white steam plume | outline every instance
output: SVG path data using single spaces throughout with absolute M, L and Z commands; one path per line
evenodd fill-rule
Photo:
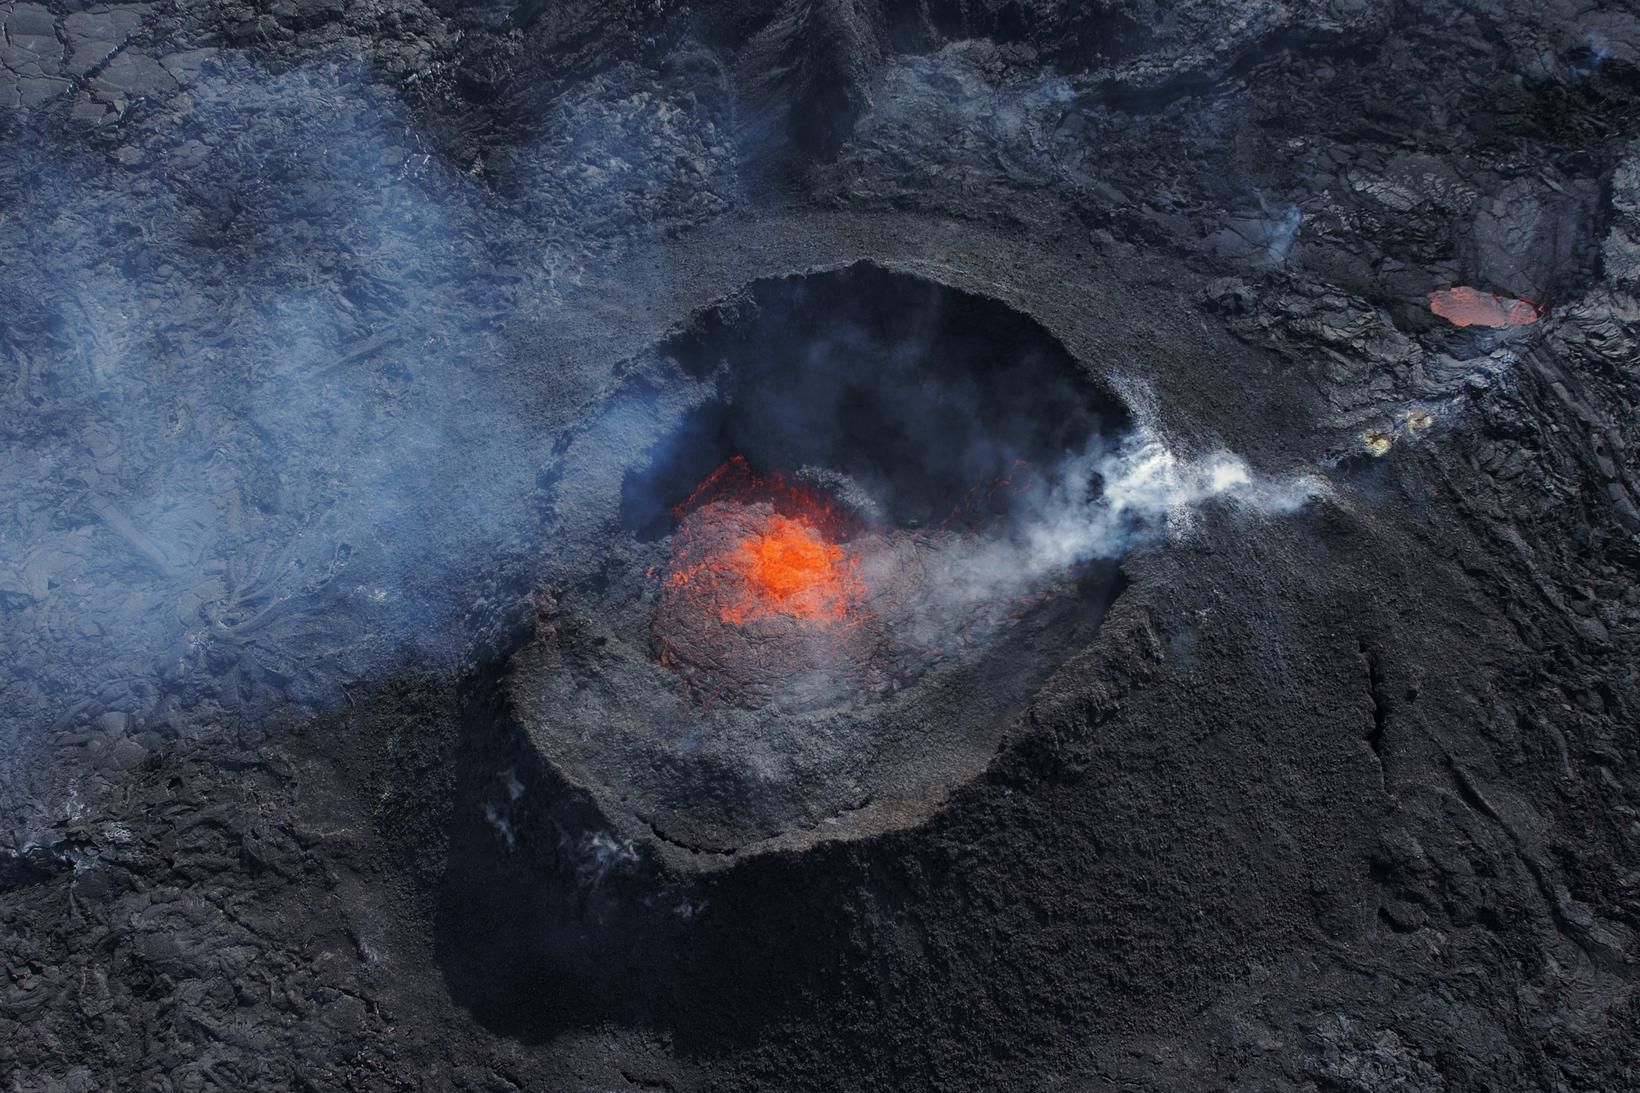
M 1291 513 L 1325 489 L 1320 479 L 1312 475 L 1276 477 L 1255 473 L 1242 458 L 1222 450 L 1193 461 L 1179 456 L 1147 430 L 1140 430 L 1114 452 L 1091 453 L 1067 464 L 1049 498 L 1025 523 L 1023 535 L 1028 553 L 1043 568 L 1056 568 L 1091 560 L 1114 558 L 1171 530 L 1176 533 L 1187 529 L 1202 505 L 1217 498 L 1257 516 Z
M 1150 430 L 1139 429 L 1114 450 L 1094 450 L 1068 461 L 1053 477 L 1053 484 L 1035 497 L 1013 520 L 1013 533 L 990 541 L 951 537 L 931 544 L 934 556 L 928 559 L 926 608 L 939 617 L 950 611 L 965 617 L 974 606 L 1030 595 L 1048 582 L 1064 578 L 1079 564 L 1119 558 L 1131 550 L 1188 533 L 1204 506 L 1217 502 L 1258 518 L 1288 514 L 1327 492 L 1326 482 L 1314 475 L 1272 476 L 1256 472 L 1241 458 L 1224 450 L 1193 459 L 1178 455 Z

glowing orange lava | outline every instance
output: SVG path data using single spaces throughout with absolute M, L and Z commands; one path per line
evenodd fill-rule
M 740 574 L 743 594 L 723 604 L 720 613 L 724 621 L 739 624 L 775 611 L 811 620 L 838 621 L 846 614 L 853 587 L 852 564 L 841 547 L 826 541 L 813 527 L 789 517 L 773 514 L 760 534 L 741 540 L 727 561 Z
M 1450 289 L 1434 291 L 1427 295 L 1432 312 L 1459 327 L 1476 326 L 1503 327 L 1535 323 L 1541 314 L 1541 309 L 1528 301 L 1500 296 L 1467 286 L 1456 286 Z
M 738 456 L 723 464 L 672 512 L 678 521 L 666 564 L 651 572 L 658 585 L 651 616 L 651 649 L 657 662 L 677 674 L 687 695 L 707 709 L 724 702 L 746 708 L 773 707 L 791 711 L 882 700 L 1016 621 L 1048 594 L 1044 587 L 1005 596 L 947 586 L 949 567 L 980 547 L 982 538 L 1001 518 L 1002 493 L 1024 487 L 1023 467 L 970 492 L 946 521 L 931 529 L 905 529 L 873 521 L 835 503 L 825 490 L 755 472 Z
M 846 621 L 864 597 L 856 557 L 842 541 L 850 527 L 822 496 L 774 477 L 759 477 L 738 457 L 719 468 L 678 509 L 681 522 L 666 583 L 668 592 L 709 608 L 720 622 L 742 627 L 765 619 L 786 618 L 802 624 L 825 625 Z

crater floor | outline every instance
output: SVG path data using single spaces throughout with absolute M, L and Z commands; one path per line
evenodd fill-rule
M 646 844 L 683 869 L 718 868 L 756 852 L 879 833 L 918 822 L 989 762 L 1038 688 L 1093 633 L 1119 586 L 1113 556 L 1075 558 L 1028 573 L 1020 540 L 1049 518 L 1041 509 L 1066 462 L 1117 447 L 1131 418 L 1102 378 L 1029 317 L 997 301 L 867 263 L 755 283 L 686 318 L 664 342 L 623 367 L 607 404 L 653 415 L 651 443 L 633 453 L 613 447 L 596 425 L 569 444 L 568 462 L 621 464 L 620 512 L 565 521 L 561 535 L 582 540 L 587 573 L 560 564 L 547 580 L 537 637 L 509 661 L 509 714 L 567 780 L 590 793 L 622 837 Z M 1051 518 L 1086 520 L 1101 502 L 1095 489 Z

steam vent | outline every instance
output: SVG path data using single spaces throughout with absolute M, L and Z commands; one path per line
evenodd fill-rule
M 1640 1093 L 1640 0 L 0 0 L 0 1093 Z
M 580 523 L 585 571 L 557 571 L 543 591 L 537 638 L 510 663 L 507 712 L 563 778 L 588 792 L 622 835 L 647 845 L 680 869 L 713 869 L 758 852 L 875 833 L 917 822 L 989 761 L 1031 698 L 1070 650 L 1088 643 L 1120 585 L 1113 559 L 1076 562 L 1022 582 L 1007 557 L 1025 513 L 1034 513 L 1066 456 L 1117 441 L 1131 423 L 1121 402 L 1037 322 L 997 301 L 866 263 L 762 281 L 705 310 L 626 368 L 606 403 L 653 425 L 619 482 L 619 507 Z M 596 430 L 576 438 L 565 454 L 569 464 L 606 458 L 610 438 Z

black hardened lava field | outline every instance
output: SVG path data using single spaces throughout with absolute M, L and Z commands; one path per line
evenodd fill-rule
M 1059 0 L 595 0 L 119 2 L 0 0 L 0 1086 L 6 1092 L 618 1093 L 1617 1093 L 1640 1088 L 1640 18 L 1628 3 Z

